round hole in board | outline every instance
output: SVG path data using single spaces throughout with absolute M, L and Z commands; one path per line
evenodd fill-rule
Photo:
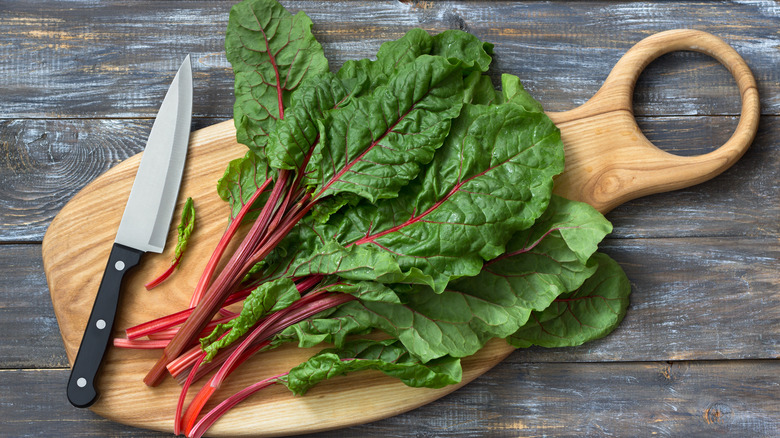
M 661 56 L 648 65 L 641 74 L 634 89 L 633 98 L 633 107 L 635 119 L 645 136 L 660 149 L 679 156 L 692 156 L 705 154 L 718 148 L 725 143 L 736 129 L 741 112 L 741 98 L 736 82 L 730 72 L 717 60 L 705 54 L 688 51 L 678 51 Z

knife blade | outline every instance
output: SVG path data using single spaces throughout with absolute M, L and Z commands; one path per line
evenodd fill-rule
M 124 211 L 77 355 L 73 365 L 67 386 L 67 396 L 70 403 L 79 408 L 89 407 L 97 400 L 98 394 L 95 381 L 109 343 L 119 300 L 122 280 L 128 271 L 139 263 L 142 255 L 146 252 L 162 253 L 177 199 L 189 141 L 192 105 L 192 74 L 189 54 L 177 72 L 165 96 L 152 126 L 132 188 Z

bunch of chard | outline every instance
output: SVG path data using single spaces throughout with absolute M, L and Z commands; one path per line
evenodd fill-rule
M 513 75 L 501 75 L 501 91 L 496 90 L 488 73 L 493 47 L 462 31 L 452 30 L 433 35 L 415 28 L 399 39 L 382 44 L 374 60 L 347 61 L 337 72 L 330 72 L 322 48 L 311 32 L 312 22 L 302 11 L 293 16 L 274 0 L 246 0 L 232 8 L 226 36 L 226 52 L 236 75 L 234 116 L 238 140 L 250 148 L 245 157 L 230 163 L 217 188 L 232 210 L 228 226 L 193 293 L 191 308 L 127 330 L 129 341 L 117 340 L 117 346 L 164 348 L 161 358 L 144 381 L 155 386 L 170 372 L 184 384 L 176 414 L 175 431 L 198 437 L 229 408 L 268 384 L 281 383 L 298 395 L 323 379 L 361 369 L 378 369 L 412 386 L 440 387 L 461 381 L 460 358 L 474 354 L 491 338 L 502 338 L 516 347 L 577 345 L 608 334 L 624 316 L 631 287 L 617 263 L 595 250 L 612 225 L 590 206 L 552 195 L 553 177 L 563 171 L 563 147 L 558 130 Z M 284 375 L 270 376 L 232 396 L 201 417 L 201 410 L 224 380 L 252 355 L 290 341 L 308 348 L 323 342 L 334 344 Z M 219 274 L 216 269 L 241 222 L 252 225 Z M 184 398 L 191 384 L 218 368 L 184 411 Z M 379 329 L 390 338 L 381 341 L 362 336 Z M 240 314 L 229 312 L 225 306 L 244 300 Z

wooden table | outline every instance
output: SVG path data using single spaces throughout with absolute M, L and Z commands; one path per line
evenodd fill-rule
M 624 204 L 607 215 L 616 228 L 602 247 L 625 268 L 633 286 L 631 307 L 621 327 L 605 339 L 572 349 L 523 349 L 474 382 L 443 399 L 406 414 L 362 426 L 316 435 L 321 437 L 494 436 L 780 436 L 780 263 L 780 186 L 780 4 L 767 0 L 747 2 L 588 2 L 286 1 L 289 10 L 305 10 L 315 22 L 315 32 L 335 70 L 347 59 L 371 56 L 383 40 L 399 37 L 407 28 L 422 27 L 433 32 L 459 27 L 497 45 L 493 74 L 514 73 L 550 112 L 570 109 L 589 99 L 624 52 L 643 37 L 672 28 L 700 28 L 726 39 L 747 61 L 757 79 L 762 102 L 760 128 L 753 146 L 733 168 L 711 181 L 685 190 L 647 197 Z M 228 11 L 233 2 L 193 1 L 168 2 L 4 1 L 0 5 L 0 419 L 0 436 L 97 436 L 156 437 L 165 435 L 116 424 L 68 405 L 64 391 L 69 368 L 49 299 L 39 243 L 53 217 L 76 192 L 113 165 L 142 150 L 154 116 L 171 77 L 186 53 L 192 53 L 195 83 L 193 130 L 232 117 L 232 74 L 222 49 Z M 661 57 L 645 70 L 635 92 L 634 112 L 645 134 L 662 149 L 683 155 L 701 154 L 724 142 L 736 126 L 740 99 L 730 74 L 713 59 L 695 53 L 675 53 Z

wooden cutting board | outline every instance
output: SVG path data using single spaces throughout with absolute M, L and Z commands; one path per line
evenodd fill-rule
M 603 213 L 626 201 L 643 195 L 686 187 L 714 177 L 739 159 L 752 141 L 758 125 L 759 107 L 756 83 L 746 64 L 730 46 L 708 33 L 677 29 L 652 36 L 635 45 L 618 63 L 597 94 L 583 106 L 567 112 L 548 114 L 561 130 L 565 146 L 566 170 L 556 181 L 556 192 L 569 198 L 589 202 Z M 262 390 L 229 412 L 208 433 L 213 436 L 276 436 L 318 431 L 364 423 L 402 413 L 432 401 L 468 383 L 505 358 L 513 348 L 496 339 L 472 357 L 463 359 L 464 375 L 462 384 L 437 390 L 408 387 L 378 372 L 362 372 L 324 382 L 302 397 L 293 397 L 285 388 L 276 386 Z M 678 157 L 659 150 L 646 139 L 633 119 L 631 98 L 635 82 L 644 68 L 656 57 L 675 50 L 694 50 L 711 55 L 732 71 L 742 96 L 742 113 L 738 127 L 727 143 L 709 154 L 695 157 Z M 73 362 L 140 159 L 140 154 L 121 163 L 85 187 L 56 215 L 43 240 L 44 268 L 68 358 Z M 236 143 L 232 120 L 193 132 L 181 189 L 181 201 L 192 196 L 197 210 L 197 225 L 180 270 L 167 282 L 149 292 L 142 285 L 164 270 L 172 258 L 173 244 L 168 245 L 164 254 L 147 254 L 125 281 L 115 327 L 117 335 L 125 328 L 187 307 L 189 297 L 211 252 L 226 225 L 228 208 L 216 195 L 215 184 L 229 160 L 242 156 L 246 148 Z M 180 388 L 171 378 L 155 389 L 144 386 L 142 379 L 159 356 L 159 352 L 110 348 L 97 383 L 102 396 L 91 409 L 104 417 L 133 426 L 172 432 L 175 407 Z M 221 399 L 265 377 L 285 372 L 320 349 L 303 350 L 289 346 L 256 356 L 224 383 L 213 399 Z M 175 240 L 176 231 L 173 225 L 168 242 Z

